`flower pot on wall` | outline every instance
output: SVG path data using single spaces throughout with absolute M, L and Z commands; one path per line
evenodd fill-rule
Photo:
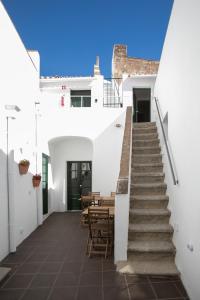
M 41 180 L 41 175 L 36 175 L 38 174 L 34 175 L 33 175 L 32 179 L 33 187 L 39 187 Z
M 18 165 L 19 167 L 19 171 L 20 175 L 23 175 L 27 173 L 29 168 L 30 162 L 29 161 L 24 159 L 25 160 L 21 160 Z

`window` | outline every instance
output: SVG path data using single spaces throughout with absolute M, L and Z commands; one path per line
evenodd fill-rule
M 91 90 L 71 90 L 71 107 L 91 107 Z

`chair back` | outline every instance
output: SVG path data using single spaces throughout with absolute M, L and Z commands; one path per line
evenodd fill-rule
M 81 203 L 82 209 L 84 209 L 94 204 L 94 197 L 92 196 L 87 195 L 89 196 L 83 196 L 82 194 L 81 199 Z
M 99 200 L 99 205 L 101 206 L 105 206 L 114 207 L 115 205 L 115 198 L 113 197 L 101 197 L 100 202 Z
M 91 238 L 94 234 L 94 231 L 99 230 L 100 230 L 101 227 L 101 223 L 105 227 L 106 224 L 107 226 L 107 228 L 105 229 L 109 230 L 109 223 L 110 217 L 109 212 L 109 208 L 99 209 L 94 207 L 94 208 L 89 207 L 88 210 L 88 217 L 89 231 Z M 96 235 L 96 232 L 95 233 Z

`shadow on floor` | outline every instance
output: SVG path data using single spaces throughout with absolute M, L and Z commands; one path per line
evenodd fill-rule
M 179 277 L 139 276 L 123 275 L 116 273 L 113 258 L 106 259 L 99 257 L 88 258 L 85 254 L 87 237 L 87 228 L 80 227 L 80 213 L 54 213 L 19 246 L 15 254 L 11 254 L 2 261 L 1 265 L 13 268 L 10 274 L 0 285 L 0 300 L 82 300 L 80 299 L 88 300 L 142 300 L 175 299 L 184 300 L 189 299 L 181 282 Z

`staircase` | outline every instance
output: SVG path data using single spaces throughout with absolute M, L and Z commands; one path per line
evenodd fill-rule
M 166 194 L 167 186 L 164 182 L 163 165 L 157 130 L 155 123 L 135 123 L 133 127 L 132 144 L 131 188 L 130 195 L 129 227 L 128 240 L 128 261 L 119 263 L 117 267 L 120 272 L 136 274 L 171 275 L 175 275 L 179 273 L 174 263 L 175 253 L 175 248 L 172 242 L 173 228 L 169 223 L 170 213 L 167 207 L 169 199 Z

